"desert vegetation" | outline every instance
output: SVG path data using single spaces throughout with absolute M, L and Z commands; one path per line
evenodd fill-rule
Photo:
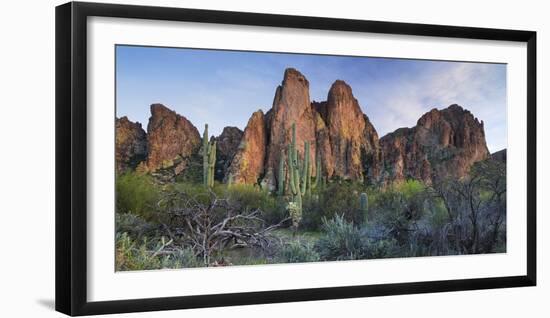
M 484 124 L 469 111 L 455 104 L 443 109 L 432 109 L 421 116 L 414 127 L 400 128 L 379 138 L 378 133 L 346 82 L 337 79 L 330 88 L 325 102 L 310 101 L 309 82 L 297 69 L 288 68 L 275 93 L 272 106 L 265 114 L 261 109 L 252 113 L 244 130 L 226 125 L 219 136 L 210 136 L 207 122 L 201 133 L 188 119 L 161 104 L 152 104 L 147 131 L 138 123 L 121 116 L 116 122 L 116 270 L 132 270 L 351 260 L 495 253 L 506 252 L 506 152 L 492 156 L 487 147 Z
M 236 184 L 214 180 L 214 169 L 215 143 L 209 141 L 206 128 L 203 137 L 202 164 L 189 165 L 187 173 L 195 178 L 182 178 L 170 183 L 161 182 L 154 175 L 130 170 L 116 176 L 116 270 L 133 270 L 326 261 L 470 254 L 504 252 L 506 244 L 506 164 L 490 158 L 473 164 L 468 175 L 462 178 L 442 178 L 427 184 L 419 180 L 409 179 L 376 186 L 353 180 L 323 178 L 320 163 L 313 176 L 306 143 L 304 160 L 299 158 L 296 149 L 296 133 L 293 125 L 291 142 L 281 154 L 278 189 L 272 192 L 258 185 Z

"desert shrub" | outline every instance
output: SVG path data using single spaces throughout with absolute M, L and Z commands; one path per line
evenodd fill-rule
M 187 161 L 187 165 L 183 173 L 176 176 L 176 182 L 182 182 L 196 184 L 202 184 L 203 180 L 203 159 L 202 154 L 197 152 L 188 157 Z
M 192 249 L 188 248 L 184 248 L 182 249 L 178 249 L 174 250 L 171 254 L 167 255 L 161 259 L 161 267 L 164 268 L 176 269 L 183 268 L 201 267 L 205 265 L 196 257 Z
M 142 270 L 148 270 L 166 268 L 185 268 L 201 266 L 201 262 L 197 259 L 191 250 L 186 248 L 182 249 L 173 247 L 169 248 L 172 241 L 167 241 L 163 237 L 159 240 L 151 241 L 146 238 L 140 239 L 133 239 L 125 231 L 124 233 L 117 233 L 116 238 L 116 246 L 115 265 L 117 271 Z
M 301 224 L 302 228 L 308 230 L 317 230 L 321 228 L 323 224 L 323 219 L 331 220 L 338 215 L 342 216 L 344 220 L 360 226 L 364 223 L 365 217 L 359 207 L 359 197 L 360 193 L 365 191 L 364 186 L 360 183 L 343 180 L 335 180 L 327 185 L 317 194 L 304 198 L 303 207 L 303 212 Z
M 182 182 L 167 186 L 165 193 L 184 193 L 186 198 L 193 198 L 198 203 L 206 205 L 211 203 L 213 197 L 220 200 L 229 200 L 233 206 L 238 207 L 242 213 L 258 209 L 261 211 L 261 216 L 266 222 L 266 224 L 276 224 L 286 217 L 286 211 L 285 206 L 286 202 L 266 191 L 252 185 L 242 184 L 236 184 L 229 186 L 222 184 L 216 183 L 212 189 L 207 188 L 199 183 L 192 183 Z M 167 207 L 161 204 L 163 208 Z
M 146 220 L 154 219 L 155 209 L 155 205 L 159 196 L 159 189 L 153 182 L 150 176 L 133 172 L 127 172 L 116 177 L 115 193 L 116 199 L 116 212 L 123 214 L 124 213 L 132 213 L 140 216 Z
M 323 219 L 323 234 L 319 239 L 315 245 L 315 249 L 318 251 L 321 260 L 349 260 L 362 259 L 367 256 L 366 245 L 366 238 L 358 227 L 354 226 L 354 224 L 345 220 L 343 216 L 337 214 L 332 220 Z
M 158 225 L 148 222 L 141 217 L 137 215 L 130 213 L 116 213 L 115 218 L 115 225 L 117 233 L 127 233 L 127 235 L 133 238 L 138 239 L 148 236 L 155 236 L 158 229 Z
M 374 259 L 393 257 L 397 257 L 401 256 L 400 253 L 400 247 L 395 239 L 389 238 L 390 239 L 373 240 L 369 240 L 366 244 L 366 252 L 367 258 Z
M 226 197 L 241 206 L 243 210 L 248 211 L 259 209 L 261 212 L 261 216 L 266 222 L 266 224 L 277 224 L 286 217 L 286 202 L 266 191 L 260 189 L 251 185 L 237 184 L 228 187 Z
M 314 250 L 314 246 L 309 242 L 302 242 L 298 240 L 294 240 L 284 245 L 281 249 L 278 257 L 280 262 L 287 263 L 293 263 L 312 262 L 319 261 L 320 257 L 318 253 Z
M 369 214 L 373 216 L 375 222 L 382 224 L 387 230 L 389 237 L 396 239 L 399 243 L 404 244 L 410 240 L 409 234 L 415 230 L 416 222 L 423 217 L 428 207 L 429 196 L 425 186 L 421 182 L 413 180 L 407 180 L 407 181 L 390 185 L 386 188 L 371 194 L 371 210 Z

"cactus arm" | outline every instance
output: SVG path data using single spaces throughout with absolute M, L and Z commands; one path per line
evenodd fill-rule
M 202 144 L 203 164 L 203 185 L 208 186 L 209 179 L 208 178 L 209 167 L 208 164 L 209 164 L 208 159 L 209 146 L 208 141 L 208 124 L 205 124 L 205 128 L 204 130 Z
M 309 148 L 310 150 L 309 142 L 305 141 L 307 142 L 304 142 L 304 156 L 302 169 L 301 174 L 302 179 L 301 184 L 301 191 L 302 193 L 306 193 L 307 189 L 308 180 L 307 180 L 309 173 L 308 174 L 309 166 Z
M 308 162 L 308 166 L 306 171 L 307 175 L 306 181 L 307 179 L 306 189 L 306 193 L 309 197 L 311 194 L 312 187 L 311 176 L 311 162 Z
M 285 174 L 284 165 L 284 153 L 282 149 L 281 151 L 279 163 L 278 180 L 278 195 L 280 196 L 284 195 Z
M 360 196 L 360 209 L 364 216 L 365 220 L 365 222 L 367 222 L 368 204 L 368 198 L 367 193 L 363 192 L 362 192 Z
M 209 171 L 208 175 L 209 179 L 209 186 L 212 187 L 214 186 L 214 175 L 215 171 L 216 155 L 216 148 L 217 142 L 215 141 L 210 145 L 209 158 Z
M 289 178 L 289 182 L 291 189 L 292 194 L 296 194 L 295 180 L 294 171 L 293 159 L 291 158 L 293 157 L 292 152 L 292 147 L 290 143 L 288 147 L 289 148 L 288 157 L 288 166 Z

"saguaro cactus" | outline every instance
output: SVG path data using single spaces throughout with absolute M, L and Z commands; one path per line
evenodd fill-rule
M 285 183 L 285 162 L 284 153 L 282 149 L 281 151 L 278 172 L 278 184 L 277 188 L 278 194 L 279 196 L 283 196 L 285 191 L 284 187 Z
M 321 165 L 321 157 L 318 153 L 314 156 L 318 157 L 314 160 L 316 161 L 315 178 L 315 187 L 317 190 L 318 192 L 321 188 Z
M 310 168 L 309 156 L 309 152 L 310 148 L 309 142 L 306 141 L 304 144 L 304 154 L 303 165 L 301 171 L 301 190 L 302 194 L 306 193 L 308 189 L 308 182 L 310 185 L 310 181 L 307 180 L 310 176 L 309 168 Z
M 208 139 L 208 124 L 205 124 L 205 129 L 203 135 L 202 145 L 203 163 L 203 182 L 204 186 L 209 187 L 213 187 L 214 183 L 214 179 L 216 158 L 216 140 L 210 143 Z
M 311 185 L 311 168 L 309 160 L 310 150 L 309 142 L 305 142 L 304 147 L 304 158 L 302 163 L 298 157 L 298 152 L 296 148 L 296 128 L 294 123 L 292 126 L 292 140 L 288 147 L 288 152 L 287 156 L 288 162 L 288 170 L 290 191 L 292 195 L 292 200 L 289 204 L 289 212 L 292 219 L 294 229 L 296 230 L 302 218 L 302 196 L 310 191 Z
M 364 216 L 365 220 L 365 222 L 367 222 L 368 204 L 368 198 L 367 193 L 363 192 L 360 195 L 360 210 Z
M 209 150 L 208 129 L 208 124 L 205 124 L 205 128 L 203 134 L 202 146 L 203 162 L 203 182 L 204 186 L 208 186 L 209 180 L 208 176 L 209 168 Z
M 209 151 L 209 164 L 208 169 L 209 167 L 208 174 L 208 186 L 212 188 L 214 185 L 215 166 L 216 160 L 216 148 L 217 144 L 216 141 L 212 141 L 214 142 L 210 144 Z

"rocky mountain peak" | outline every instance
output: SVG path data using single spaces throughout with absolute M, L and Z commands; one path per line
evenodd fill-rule
M 486 143 L 483 124 L 467 110 L 458 105 L 454 104 L 443 110 L 433 109 L 422 116 L 415 127 L 399 129 L 383 137 L 380 142 L 384 156 L 384 169 L 389 180 L 403 180 L 407 178 L 413 178 L 422 180 L 427 183 L 431 183 L 434 176 L 441 177 L 446 177 L 450 176 L 460 178 L 466 175 L 473 163 L 487 158 L 489 153 Z
M 310 157 L 310 161 L 314 163 L 315 153 L 316 150 L 315 113 L 311 106 L 309 91 L 309 83 L 305 76 L 295 69 L 290 68 L 285 70 L 284 77 L 282 83 L 276 90 L 274 99 L 272 109 L 269 115 L 269 131 L 267 132 L 269 143 L 267 148 L 266 177 L 265 183 L 271 188 L 276 184 L 275 177 L 281 155 L 281 151 L 285 151 L 286 147 L 291 142 L 291 128 L 294 123 L 296 126 L 296 143 L 299 155 L 303 159 L 304 149 L 304 142 L 308 141 L 311 145 Z M 312 168 L 315 169 L 315 163 Z
M 258 184 L 270 190 L 276 190 L 279 162 L 292 138 L 292 125 L 296 124 L 296 147 L 301 160 L 304 156 L 304 144 L 309 141 L 312 175 L 316 168 L 318 155 L 323 177 L 338 178 L 375 183 L 385 183 L 413 178 L 429 183 L 436 178 L 453 177 L 460 178 L 466 175 L 474 163 L 490 157 L 486 143 L 483 121 L 479 121 L 470 111 L 456 104 L 440 110 L 435 108 L 421 116 L 414 127 L 398 129 L 380 139 L 374 126 L 353 94 L 352 88 L 344 80 L 336 80 L 329 89 L 326 101 L 310 102 L 309 83 L 306 77 L 296 69 L 288 68 L 284 73 L 281 84 L 276 89 L 272 107 L 264 114 L 262 110 L 254 112 L 248 122 L 244 132 L 235 127 L 225 127 L 221 135 L 217 137 L 216 179 L 239 183 Z M 117 137 L 116 144 L 117 168 L 119 172 L 135 166 L 146 158 L 140 165 L 146 172 L 169 171 L 172 176 L 177 175 L 185 170 L 191 157 L 197 154 L 201 144 L 200 133 L 190 121 L 162 104 L 151 104 L 151 113 L 146 134 L 140 123 L 133 123 L 125 117 L 116 120 Z
M 326 107 L 326 119 L 331 147 L 331 153 L 334 166 L 334 175 L 347 179 L 363 180 L 368 169 L 372 169 L 370 178 L 377 177 L 377 173 L 379 164 L 378 134 L 366 115 L 364 115 L 358 102 L 353 95 L 352 89 L 348 84 L 341 80 L 336 80 L 330 88 L 327 98 Z
M 293 68 L 287 68 L 284 73 L 283 82 L 282 81 L 282 86 L 291 85 L 295 85 L 293 84 L 299 83 L 305 87 L 307 89 L 309 89 L 309 83 L 305 76 L 297 70 Z
M 195 126 L 186 118 L 178 114 L 174 111 L 161 104 L 153 104 L 150 106 L 151 114 L 147 128 L 149 153 L 147 160 L 147 170 L 154 171 L 160 168 L 171 167 L 177 158 L 180 163 L 176 170 L 180 172 L 185 169 L 186 159 L 196 152 L 200 145 L 201 140 L 199 132 Z

